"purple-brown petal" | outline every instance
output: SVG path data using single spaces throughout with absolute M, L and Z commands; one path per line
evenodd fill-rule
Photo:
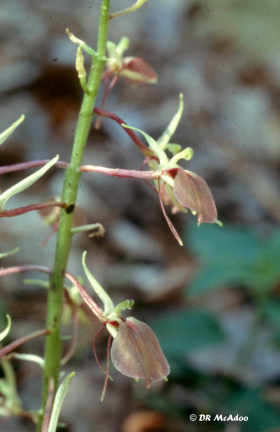
M 120 75 L 124 75 L 128 82 L 136 84 L 153 83 L 157 83 L 157 74 L 153 68 L 146 62 L 142 59 L 138 57 L 125 57 L 123 60 L 123 69 L 120 73 Z M 125 76 L 123 71 L 132 71 L 131 79 L 129 76 Z M 133 72 L 137 73 L 138 79 L 135 80 L 133 77 Z
M 205 181 L 198 175 L 190 171 L 185 171 L 182 167 L 178 167 L 178 171 L 174 179 L 174 184 L 173 191 L 174 195 L 181 205 L 193 211 L 197 211 L 198 223 L 199 224 L 203 222 L 212 223 L 216 222 L 217 218 L 217 210 L 210 190 Z
M 149 388 L 152 381 L 158 381 L 165 378 L 170 372 L 169 366 L 156 337 L 154 333 L 148 325 L 134 318 L 128 317 L 125 322 L 119 320 L 119 327 L 117 335 L 112 344 L 111 355 L 114 366 L 124 375 L 137 379 L 145 379 L 147 388 Z

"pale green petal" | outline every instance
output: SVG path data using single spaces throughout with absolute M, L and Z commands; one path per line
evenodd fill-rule
M 184 105 L 183 102 L 183 96 L 182 92 L 179 96 L 179 106 L 177 111 L 175 115 L 163 133 L 161 137 L 157 141 L 159 146 L 163 149 L 165 149 L 171 137 L 174 133 L 175 132 L 182 115 Z
M 126 51 L 129 47 L 130 42 L 129 38 L 125 37 L 122 37 L 116 48 L 117 53 L 118 53 L 122 56 L 125 50 Z
M 4 132 L 0 134 L 0 145 L 10 136 L 19 125 L 21 123 L 22 123 L 25 118 L 25 116 L 24 115 L 20 115 L 22 116 L 7 129 Z
M 181 151 L 181 147 L 183 147 L 179 144 L 169 143 L 166 145 L 166 149 L 168 150 L 174 155 L 178 154 Z
M 92 287 L 96 293 L 103 303 L 104 305 L 104 315 L 106 315 L 113 310 L 114 310 L 114 305 L 110 297 L 93 276 L 90 272 L 86 265 L 85 261 L 87 252 L 85 251 L 83 254 L 82 258 L 82 262 L 83 268 L 90 283 Z
M 8 334 L 11 328 L 12 323 L 11 318 L 9 315 L 6 315 L 8 323 L 6 329 L 1 332 L 0 335 L 0 341 L 2 341 Z
M 49 169 L 55 164 L 59 157 L 58 155 L 40 169 L 35 172 L 7 190 L 2 194 L 0 196 L 0 210 L 3 210 L 6 203 L 8 199 L 12 197 L 14 195 L 19 193 L 23 191 L 29 187 L 45 174 L 45 172 Z
M 55 397 L 54 402 L 52 414 L 50 420 L 48 431 L 49 432 L 56 432 L 57 428 L 58 420 L 64 399 L 67 393 L 72 380 L 76 372 L 72 372 L 64 379 L 62 383 L 59 387 Z
M 194 152 L 192 148 L 188 147 L 189 148 L 186 148 L 171 158 L 170 163 L 170 165 L 175 164 L 181 159 L 188 161 L 193 157 Z
M 130 299 L 127 299 L 127 300 L 120 302 L 115 308 L 115 313 L 117 317 L 121 317 L 121 311 L 124 310 L 128 309 L 131 310 L 134 304 L 134 300 Z
M 0 253 L 0 259 L 13 254 L 17 253 L 20 249 L 20 247 L 18 247 L 8 252 L 4 253 Z
M 119 67 L 123 66 L 122 65 L 122 54 L 117 51 L 117 45 L 114 43 L 110 41 L 109 40 L 106 44 L 106 45 L 108 52 L 108 62 L 116 61 Z

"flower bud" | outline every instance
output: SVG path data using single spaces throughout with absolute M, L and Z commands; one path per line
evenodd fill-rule
M 77 50 L 76 59 L 76 69 L 78 73 L 78 78 L 81 79 L 86 78 L 86 71 L 84 67 L 84 58 L 81 47 L 79 46 Z

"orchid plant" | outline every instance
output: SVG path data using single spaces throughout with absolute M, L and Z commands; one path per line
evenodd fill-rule
M 111 176 L 143 179 L 154 183 L 153 188 L 158 194 L 162 211 L 171 230 L 181 246 L 182 241 L 166 212 L 164 205 L 170 205 L 173 212 L 189 210 L 197 216 L 198 222 L 218 223 L 216 207 L 211 192 L 202 177 L 179 166 L 180 160 L 189 161 L 194 154 L 191 148 L 182 149 L 181 145 L 170 142 L 182 115 L 183 109 L 183 95 L 179 99 L 179 108 L 160 138 L 156 140 L 146 133 L 128 125 L 114 114 L 104 110 L 105 100 L 120 77 L 136 85 L 153 84 L 157 81 L 157 74 L 151 66 L 138 56 L 123 57 L 129 46 L 129 38 L 122 38 L 118 44 L 106 42 L 109 20 L 137 10 L 147 1 L 139 0 L 126 10 L 109 14 L 110 0 L 102 0 L 100 15 L 97 51 L 67 30 L 70 40 L 77 45 L 76 70 L 84 95 L 76 130 L 70 162 L 60 161 L 58 155 L 50 160 L 37 160 L 0 167 L 0 174 L 36 168 L 40 168 L 0 194 L 0 217 L 16 217 L 28 212 L 37 210 L 51 227 L 51 233 L 41 245 L 45 244 L 51 234 L 57 233 L 57 243 L 53 269 L 34 264 L 0 269 L 0 277 L 28 271 L 43 272 L 49 276 L 49 282 L 38 280 L 34 281 L 48 289 L 46 327 L 10 343 L 0 349 L 0 359 L 5 378 L 0 383 L 1 402 L 0 415 L 7 417 L 13 414 L 29 418 L 36 424 L 37 432 L 55 432 L 61 406 L 74 374 L 70 374 L 60 385 L 61 367 L 72 357 L 77 345 L 78 325 L 86 315 L 93 313 L 102 323 L 93 340 L 93 350 L 97 363 L 105 374 L 105 382 L 102 394 L 103 401 L 109 376 L 109 359 L 110 349 L 113 364 L 121 373 L 136 380 L 143 379 L 148 389 L 153 381 L 166 380 L 170 370 L 155 334 L 148 325 L 132 317 L 123 317 L 122 312 L 133 307 L 133 300 L 125 300 L 115 306 L 109 296 L 90 272 L 85 262 L 86 252 L 82 258 L 82 264 L 86 275 L 96 294 L 103 303 L 104 310 L 99 307 L 76 277 L 66 269 L 73 235 L 82 231 L 91 231 L 90 236 L 106 234 L 101 223 L 87 224 L 85 218 L 77 216 L 80 210 L 76 204 L 80 176 L 86 172 L 99 172 Z M 144 157 L 142 168 L 138 170 L 123 170 L 82 164 L 83 154 L 94 113 L 98 116 L 96 126 L 100 127 L 100 118 L 106 117 L 118 122 Z M 15 377 L 10 362 L 14 357 L 39 364 L 43 371 L 42 400 L 40 410 L 31 412 L 24 411 L 15 387 Z M 61 197 L 55 199 L 50 197 L 48 201 L 8 210 L 4 209 L 8 200 L 30 187 L 54 166 L 65 170 L 64 184 Z M 46 338 L 44 356 L 40 357 L 29 353 L 19 355 L 15 349 L 29 340 L 42 336 Z M 109 333 L 106 370 L 101 366 L 96 353 L 96 338 L 105 325 Z M 62 319 L 66 313 L 73 321 L 72 343 L 67 354 L 62 356 L 63 340 L 61 336 Z M 4 143 L 23 120 L 23 115 L 0 135 L 0 145 Z M 104 80 L 104 94 L 100 109 L 95 107 L 96 96 L 100 85 Z M 0 329 L 0 341 L 4 340 L 10 332 L 12 324 L 11 318 L 7 316 L 7 329 Z M 91 67 L 88 74 L 84 65 L 84 53 L 91 57 Z M 0 252 L 0 259 L 17 252 L 18 248 L 8 252 Z M 145 144 L 136 133 L 140 133 L 146 139 Z M 71 288 L 64 283 L 65 279 L 72 283 Z M 6 391 L 11 387 L 13 391 Z

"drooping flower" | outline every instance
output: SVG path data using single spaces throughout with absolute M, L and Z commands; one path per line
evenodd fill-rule
M 148 389 L 152 382 L 167 378 L 166 377 L 169 373 L 169 367 L 160 347 L 159 343 L 154 333 L 148 325 L 132 317 L 129 317 L 124 320 L 118 319 L 119 326 L 117 334 L 113 342 L 111 352 L 111 356 L 114 366 L 122 373 L 127 376 L 137 379 L 144 379 Z
M 129 83 L 140 84 L 148 83 L 152 84 L 157 82 L 157 75 L 154 69 L 146 62 L 141 58 L 133 56 L 123 57 L 124 51 L 128 50 L 129 44 L 129 38 L 123 37 L 117 45 L 114 43 L 109 41 L 107 42 L 108 58 L 106 62 L 106 69 L 102 76 L 102 80 L 108 77 L 113 76 L 120 76 L 126 79 Z
M 74 282 L 83 298 L 94 314 L 98 317 L 102 324 L 94 339 L 93 346 L 96 359 L 98 364 L 106 374 L 106 378 L 101 400 L 103 400 L 109 375 L 109 353 L 111 338 L 114 338 L 112 345 L 111 354 L 112 361 L 114 365 L 122 374 L 135 379 L 135 380 L 144 379 L 148 389 L 153 381 L 165 380 L 170 371 L 169 366 L 156 337 L 151 328 L 146 324 L 132 317 L 122 318 L 122 311 L 126 309 L 131 309 L 134 303 L 133 299 L 121 302 L 116 307 L 109 296 L 92 275 L 87 267 L 85 262 L 86 252 L 84 252 L 82 261 L 84 270 L 90 283 L 104 305 L 103 311 L 98 307 L 80 283 L 68 273 L 64 274 Z M 107 370 L 105 371 L 99 363 L 96 353 L 95 343 L 96 337 L 105 325 L 110 334 L 108 343 L 107 362 Z
M 147 180 L 154 180 L 155 184 L 155 188 L 159 195 L 162 211 L 171 230 L 180 245 L 183 244 L 176 230 L 165 211 L 164 205 L 170 205 L 173 213 L 180 211 L 187 212 L 189 209 L 193 214 L 197 216 L 198 226 L 201 222 L 222 224 L 217 219 L 217 212 L 214 200 L 210 190 L 205 181 L 195 173 L 184 169 L 177 163 L 181 160 L 189 161 L 192 157 L 194 152 L 192 148 L 181 149 L 181 145 L 169 142 L 177 127 L 181 117 L 183 109 L 183 95 L 181 94 L 179 100 L 179 108 L 169 124 L 161 136 L 157 141 L 149 135 L 138 129 L 128 126 L 117 116 L 101 109 L 94 109 L 94 112 L 102 116 L 110 118 L 118 122 L 130 136 L 137 148 L 141 151 L 145 158 L 143 166 L 147 165 L 151 171 L 141 171 L 103 168 L 89 165 L 80 167 L 81 171 L 87 171 L 102 172 L 111 176 L 141 178 Z M 145 138 L 149 146 L 147 147 L 139 138 L 134 131 L 140 132 Z
M 103 97 L 101 107 L 104 108 L 106 100 L 116 83 L 119 77 L 121 77 L 127 82 L 134 85 L 149 84 L 153 84 L 157 82 L 157 75 L 154 69 L 146 62 L 142 58 L 133 56 L 123 57 L 124 52 L 129 48 L 129 38 L 123 37 L 118 44 L 108 41 L 107 44 L 108 56 L 105 70 L 102 75 L 101 81 L 105 81 Z M 100 116 L 95 123 L 96 128 L 100 128 Z

